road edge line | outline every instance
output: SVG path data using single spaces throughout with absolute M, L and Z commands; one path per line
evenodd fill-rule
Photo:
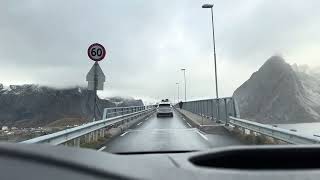
M 106 150 L 106 146 L 104 146 L 102 147 L 96 151 L 100 151 L 99 152 L 104 150 L 105 148 Z
M 127 134 L 128 133 L 130 132 L 128 131 L 125 132 L 120 135 L 121 137 Z
M 199 131 L 196 131 L 197 135 L 198 134 L 204 139 L 208 141 L 208 138 Z

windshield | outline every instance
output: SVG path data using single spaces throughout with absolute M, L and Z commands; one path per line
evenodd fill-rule
M 54 142 L 79 148 L 89 148 L 111 153 L 130 152 L 140 152 L 201 151 L 219 147 L 243 145 L 313 144 L 320 142 L 320 63 L 319 59 L 320 41 L 320 26 L 318 22 L 320 15 L 320 1 L 310 0 L 302 2 L 283 0 L 278 2 L 264 1 L 229 0 L 206 4 L 196 1 L 146 1 L 83 1 L 5 0 L 0 2 L 0 129 L 0 141 L 33 143 Z

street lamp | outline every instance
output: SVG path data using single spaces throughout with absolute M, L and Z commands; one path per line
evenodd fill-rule
M 186 69 L 185 70 L 184 68 L 180 70 L 183 71 L 184 75 L 184 82 L 185 96 L 185 103 L 187 101 L 186 94 L 186 77 L 185 73 Z
M 217 119 L 219 122 L 220 118 L 220 114 L 219 101 L 218 90 L 217 73 L 216 55 L 215 36 L 214 29 L 213 10 L 213 4 L 206 4 L 202 5 L 202 8 L 210 8 L 211 10 L 211 15 L 212 27 L 213 41 L 214 57 L 215 74 L 216 93 L 217 107 Z
M 180 101 L 179 96 L 179 83 L 176 83 L 176 84 L 178 88 L 178 97 L 177 98 L 179 104 L 179 99 Z
M 202 8 L 212 8 L 213 6 L 213 4 L 206 4 L 202 5 Z

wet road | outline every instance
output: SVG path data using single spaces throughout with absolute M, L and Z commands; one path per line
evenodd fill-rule
M 232 137 L 222 135 L 206 134 L 197 130 L 196 128 L 192 128 L 183 118 L 179 117 L 175 112 L 173 117 L 163 117 L 157 118 L 155 114 L 154 114 L 145 120 L 139 122 L 118 137 L 106 143 L 104 151 L 111 152 L 129 152 L 152 151 L 168 151 L 201 150 L 210 148 L 215 147 L 233 145 L 238 145 L 242 143 Z

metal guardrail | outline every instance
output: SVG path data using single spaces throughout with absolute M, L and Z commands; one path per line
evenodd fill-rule
M 235 102 L 233 98 L 231 97 L 225 97 L 227 98 L 212 99 L 200 100 L 194 101 L 182 102 L 182 106 L 181 108 L 188 111 L 198 115 L 217 120 L 225 121 L 226 122 L 228 120 L 228 116 L 232 116 L 237 117 L 239 116 Z M 179 107 L 179 104 L 177 104 L 176 107 Z M 218 104 L 219 106 L 219 114 L 218 111 Z M 218 113 L 220 117 L 216 117 L 218 116 Z
M 213 119 L 225 122 L 226 125 L 229 124 L 262 134 L 291 144 L 316 144 L 320 143 L 320 138 L 313 136 L 303 134 L 285 129 L 280 128 L 247 120 L 241 119 L 239 113 L 235 100 L 231 97 L 225 97 L 227 98 L 212 99 L 192 101 L 184 102 L 176 104 L 176 108 L 177 107 L 181 106 L 181 108 L 188 111 L 201 116 L 206 117 L 209 119 Z M 219 114 L 218 111 L 218 105 L 219 107 Z
M 104 110 L 102 119 L 105 119 L 118 116 L 123 115 L 130 113 L 136 112 L 147 109 L 154 107 L 155 107 L 154 105 L 151 105 L 147 106 L 135 106 L 123 107 L 119 107 L 105 108 Z
M 235 100 L 231 97 L 226 98 L 212 99 L 201 100 L 195 101 L 181 102 L 175 105 L 176 108 L 180 107 L 180 108 L 207 118 L 222 121 L 224 121 L 226 125 L 230 124 L 234 126 L 242 128 L 267 136 L 286 142 L 292 144 L 320 144 L 320 137 L 307 135 L 281 128 L 272 126 L 272 125 L 263 124 L 239 118 L 239 111 L 236 104 Z M 219 107 L 219 114 L 218 111 L 218 105 Z
M 320 138 L 303 134 L 285 129 L 280 128 L 269 125 L 259 123 L 247 120 L 231 117 L 230 115 L 228 123 L 232 125 L 240 127 L 268 136 L 291 144 L 316 144 L 320 143 Z
M 147 115 L 145 114 L 151 113 L 156 109 L 151 106 L 147 106 L 149 107 L 145 107 L 139 111 L 134 112 L 114 117 L 97 121 L 92 122 L 76 127 L 64 130 L 54 133 L 38 137 L 21 142 L 22 143 L 32 144 L 33 143 L 47 143 L 53 145 L 57 145 L 65 143 L 74 140 L 74 145 L 79 147 L 80 143 L 80 138 L 86 135 L 88 135 L 87 139 L 97 139 L 98 136 L 104 136 L 104 133 L 103 128 L 109 127 L 118 123 L 121 123 L 127 120 L 134 119 L 140 116 Z

